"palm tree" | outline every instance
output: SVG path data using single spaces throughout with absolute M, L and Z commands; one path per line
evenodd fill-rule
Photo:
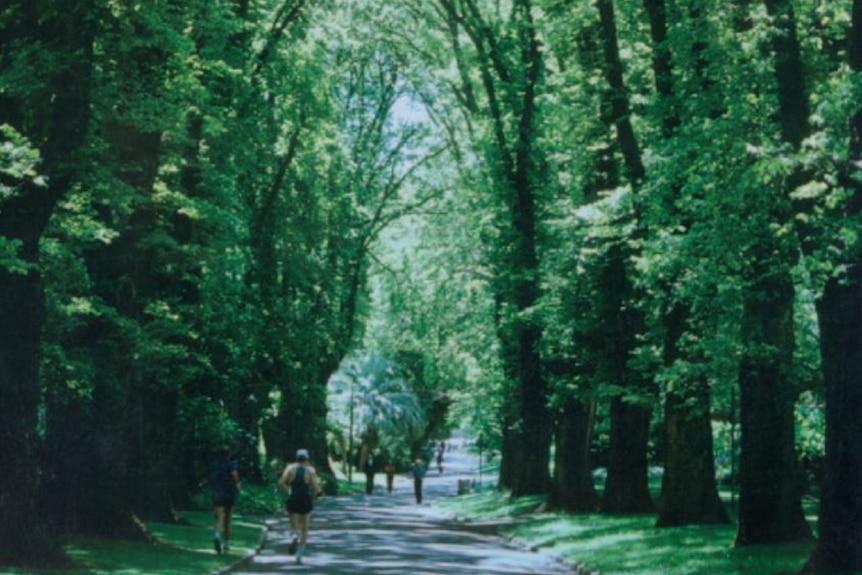
M 409 382 L 400 372 L 396 363 L 377 355 L 361 354 L 345 361 L 329 381 L 330 413 L 335 420 L 348 430 L 347 452 L 348 468 L 348 481 L 352 481 L 352 466 L 350 461 L 355 437 L 361 438 L 361 444 L 369 450 L 378 448 L 382 436 L 383 443 L 392 449 L 401 443 L 409 444 L 423 420 L 422 410 Z

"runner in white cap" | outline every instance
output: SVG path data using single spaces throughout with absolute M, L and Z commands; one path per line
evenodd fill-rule
M 322 492 L 315 469 L 309 464 L 309 456 L 307 450 L 299 449 L 296 454 L 296 462 L 287 465 L 278 483 L 280 489 L 287 493 L 286 507 L 289 514 L 292 536 L 290 552 L 296 552 L 296 563 L 301 564 L 305 550 L 310 522 L 311 513 L 313 509 L 314 497 Z

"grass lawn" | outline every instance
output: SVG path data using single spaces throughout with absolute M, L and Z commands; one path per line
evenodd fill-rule
M 215 554 L 212 541 L 213 516 L 211 511 L 182 511 L 183 515 L 192 525 L 175 525 L 148 523 L 147 527 L 161 542 L 155 546 L 146 543 L 96 538 L 77 537 L 64 540 L 64 547 L 68 555 L 79 564 L 80 568 L 68 570 L 44 570 L 0 568 L 1 575 L 204 575 L 224 569 L 248 554 L 257 547 L 264 528 L 262 521 L 256 518 L 278 512 L 282 509 L 284 497 L 279 491 L 274 480 L 263 486 L 245 485 L 239 500 L 233 523 L 233 536 L 230 553 L 220 556 Z M 364 475 L 355 473 L 353 484 L 339 480 L 339 494 L 360 493 L 364 492 Z M 201 509 L 206 509 L 209 504 L 208 494 L 203 493 L 194 499 Z
M 90 538 L 78 538 L 67 540 L 64 546 L 69 556 L 82 566 L 77 569 L 57 571 L 21 570 L 1 570 L 2 575 L 42 575 L 49 573 L 68 575 L 204 575 L 229 566 L 256 548 L 264 527 L 260 521 L 237 516 L 234 520 L 234 531 L 230 554 L 215 555 L 212 542 L 212 514 L 208 512 L 184 512 L 183 516 L 190 521 L 191 525 L 169 525 L 153 523 L 147 525 L 161 543 L 157 545 L 136 542 Z
M 639 516 L 571 515 L 552 513 L 532 513 L 545 498 L 531 496 L 512 501 L 502 492 L 484 491 L 479 493 L 457 497 L 441 504 L 460 517 L 481 520 L 510 517 L 520 519 L 503 531 L 526 544 L 558 555 L 605 575 L 776 575 L 794 575 L 800 571 L 812 548 L 807 544 L 754 546 L 742 548 L 732 547 L 736 525 L 716 526 L 699 526 L 659 529 L 654 527 L 656 516 L 652 514 Z

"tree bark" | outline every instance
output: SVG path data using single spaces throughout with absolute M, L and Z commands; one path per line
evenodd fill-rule
M 693 524 L 710 524 L 729 523 L 730 519 L 719 497 L 716 484 L 712 430 L 710 418 L 709 383 L 704 376 L 697 375 L 675 383 L 674 389 L 668 390 L 665 399 L 666 456 L 662 481 L 662 492 L 657 527 L 679 526 Z M 689 310 L 687 305 L 679 304 L 666 316 L 668 330 L 664 348 L 665 366 L 671 366 L 678 360 L 683 359 L 683 354 L 677 345 L 685 331 Z
M 601 503 L 601 512 L 611 514 L 636 514 L 653 512 L 655 508 L 648 486 L 648 463 L 646 450 L 651 412 L 649 408 L 629 402 L 620 397 L 614 397 L 611 406 L 611 433 L 607 480 Z
M 819 528 L 819 540 L 805 568 L 805 573 L 825 573 L 852 572 L 862 570 L 862 417 L 862 385 L 858 382 L 862 369 L 862 263 L 857 262 L 850 269 L 847 277 L 830 280 L 817 307 L 821 336 L 821 345 L 826 392 L 826 453 L 820 497 Z
M 802 480 L 795 448 L 794 407 L 796 393 L 788 381 L 793 350 L 793 313 L 794 287 L 789 273 L 779 271 L 767 276 L 765 272 L 751 289 L 744 304 L 742 325 L 743 351 L 739 373 L 741 439 L 739 521 L 736 541 L 737 545 L 807 541 L 811 534 L 801 506 Z
M 611 435 L 607 483 L 602 499 L 602 511 L 609 513 L 639 513 L 652 511 L 654 507 L 648 486 L 647 443 L 651 410 L 645 402 L 631 402 L 618 395 L 611 400 Z M 602 284 L 608 288 L 608 303 L 612 305 L 603 313 L 609 325 L 608 335 L 610 339 L 608 353 L 612 377 L 608 380 L 638 395 L 650 394 L 647 383 L 629 365 L 630 356 L 635 347 L 638 335 L 644 328 L 642 313 L 630 303 L 632 287 L 626 262 L 631 255 L 625 247 L 617 245 L 610 248 Z M 609 87 L 607 98 L 619 148 L 623 158 L 627 180 L 636 194 L 645 174 L 638 142 L 631 122 L 629 96 L 625 85 L 623 64 L 620 54 L 613 0 L 595 0 L 599 16 L 604 77 Z M 636 228 L 634 234 L 639 235 L 644 231 Z
M 765 238 L 754 252 L 753 274 L 744 305 L 742 326 L 743 352 L 740 369 L 742 452 L 740 463 L 740 507 L 736 544 L 792 542 L 808 540 L 812 536 L 801 506 L 802 481 L 794 445 L 794 407 L 796 395 L 789 381 L 795 335 L 793 322 L 794 288 L 790 274 L 784 266 L 793 264 L 795 249 L 777 245 L 773 239 Z M 776 29 L 771 35 L 779 102 L 778 119 L 782 140 L 798 150 L 809 131 L 805 78 L 796 31 L 796 23 L 791 3 L 787 0 L 764 0 Z M 773 216 L 779 221 L 787 221 L 793 214 L 782 206 L 776 206 Z M 794 188 L 801 174 L 796 174 L 786 183 L 789 191 Z
M 603 73 L 610 88 L 608 95 L 612 120 L 615 126 L 618 144 L 623 157 L 627 175 L 634 191 L 646 173 L 640 153 L 640 148 L 630 118 L 629 94 L 624 82 L 623 65 L 620 53 L 613 0 L 595 0 L 600 19 L 601 42 L 604 59 Z
M 22 275 L 0 267 L 0 432 L 0 459 L 6 463 L 4 471 L 0 476 L 0 564 L 58 565 L 66 561 L 58 544 L 46 534 L 45 527 L 36 512 L 39 483 L 37 412 L 40 399 L 39 370 L 41 351 L 41 331 L 44 321 L 44 294 L 37 269 L 40 239 L 56 204 L 73 182 L 69 164 L 83 144 L 90 117 L 89 113 L 93 36 L 92 16 L 93 6 L 88 1 L 60 10 L 54 3 L 44 6 L 26 2 L 10 2 L 4 8 L 4 23 L 0 43 L 4 63 L 14 40 L 24 46 L 47 50 L 50 45 L 56 52 L 46 56 L 63 62 L 55 68 L 38 71 L 44 91 L 19 99 L 0 95 L 0 123 L 9 123 L 41 150 L 42 162 L 38 171 L 49 178 L 48 188 L 44 189 L 28 182 L 15 183 L 18 192 L 0 205 L 0 235 L 20 242 L 20 258 L 33 267 Z
M 823 371 L 826 388 L 826 453 L 818 523 L 818 542 L 804 570 L 808 573 L 828 573 L 862 571 L 862 417 L 862 386 L 859 382 L 859 375 L 862 371 L 862 264 L 858 256 L 848 266 L 847 276 L 830 279 L 817 306 Z M 849 164 L 842 181 L 854 191 L 846 207 L 849 213 L 857 217 L 862 209 L 862 183 L 850 177 L 854 171 L 858 174 L 858 163 L 862 158 L 862 107 L 858 107 L 850 120 Z M 848 46 L 850 69 L 858 74 L 862 69 L 862 0 L 854 0 Z
M 595 401 L 585 401 L 570 399 L 564 405 L 558 415 L 555 432 L 555 452 L 554 469 L 549 504 L 553 507 L 569 513 L 596 513 L 599 509 L 599 498 L 594 483 L 590 462 L 592 435 L 596 405 Z
M 657 522 L 658 527 L 698 524 L 728 523 L 730 519 L 717 492 L 710 414 L 709 382 L 702 376 L 694 375 L 677 382 L 667 392 L 664 405 L 665 415 L 666 451 L 661 500 Z M 665 0 L 643 0 L 649 17 L 653 50 L 652 64 L 657 94 L 663 103 L 662 127 L 665 138 L 671 140 L 681 123 L 674 96 L 672 54 L 667 44 L 668 30 Z M 690 302 L 678 302 L 662 316 L 666 334 L 663 344 L 664 365 L 670 367 L 679 360 L 701 363 L 696 357 L 687 357 L 678 344 L 688 328 L 691 306 Z M 705 46 L 697 41 L 692 49 L 698 54 L 703 53 Z M 681 193 L 681 186 L 675 185 L 670 192 L 674 198 Z M 704 95 L 709 92 L 709 83 L 705 79 L 701 82 Z M 664 291 L 670 297 L 674 297 L 667 286 Z M 672 217 L 679 217 L 671 211 Z
M 629 365 L 638 334 L 644 330 L 642 314 L 630 304 L 633 290 L 626 265 L 629 254 L 625 246 L 615 245 L 609 249 L 601 279 L 603 296 L 599 313 L 603 319 L 605 344 L 602 372 L 604 379 L 637 399 L 624 398 L 621 392 L 612 398 L 610 413 L 611 422 L 607 477 L 601 505 L 602 512 L 617 514 L 654 512 L 654 505 L 649 491 L 647 446 L 652 409 L 648 406 L 654 393 L 643 376 Z
M 516 383 L 517 389 L 510 399 L 513 418 L 504 436 L 502 484 L 509 485 L 513 497 L 547 493 L 550 483 L 550 449 L 552 429 L 547 407 L 547 385 L 542 372 L 539 345 L 542 333 L 541 326 L 533 320 L 522 316 L 539 301 L 540 289 L 536 225 L 536 188 L 537 171 L 534 145 L 537 139 L 536 109 L 543 64 L 530 0 L 516 0 L 511 9 L 513 27 L 516 31 L 512 53 L 507 54 L 474 0 L 439 0 L 440 5 L 448 19 L 447 26 L 451 33 L 458 33 L 450 24 L 454 21 L 463 26 L 477 52 L 480 74 L 493 136 L 496 185 L 499 194 L 501 238 L 492 248 L 499 254 L 496 262 L 495 295 L 502 307 L 510 306 L 515 317 L 497 325 L 505 374 Z M 456 53 L 460 53 L 457 38 L 453 36 L 452 40 Z M 462 77 L 469 78 L 472 73 L 464 69 Z M 515 119 L 513 131 L 507 115 Z M 464 61 L 458 60 L 459 67 L 468 66 Z
M 518 464 L 517 460 L 519 453 L 515 445 L 513 425 L 513 418 L 509 416 L 503 416 L 501 419 L 501 429 L 500 470 L 498 480 L 498 489 L 511 489 L 513 483 L 514 469 Z
M 536 230 L 536 201 L 533 181 L 535 164 L 533 147 L 536 137 L 536 101 L 542 61 L 529 1 L 523 0 L 515 3 L 518 21 L 521 58 L 521 64 L 524 68 L 523 91 L 515 150 L 515 172 L 509 176 L 515 199 L 511 212 L 516 257 L 511 269 L 514 293 L 513 298 L 518 313 L 522 314 L 535 305 L 539 298 L 538 257 Z M 550 484 L 549 467 L 550 460 L 551 422 L 547 406 L 547 385 L 542 369 L 539 346 L 542 335 L 542 328 L 534 320 L 518 318 L 515 331 L 518 349 L 517 372 L 520 386 L 521 424 L 520 429 L 523 465 L 516 469 L 512 490 L 512 497 L 547 493 Z

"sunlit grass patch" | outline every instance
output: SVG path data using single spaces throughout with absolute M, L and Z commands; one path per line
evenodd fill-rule
M 486 520 L 510 517 L 514 518 L 532 512 L 541 505 L 545 498 L 544 496 L 530 496 L 514 499 L 498 491 L 480 491 L 439 502 L 440 506 L 462 517 L 475 518 Z
M 503 528 L 503 533 L 514 537 L 534 547 L 551 552 L 606 575 L 772 575 L 791 575 L 799 572 L 812 548 L 807 544 L 757 546 L 741 548 L 733 547 L 736 525 L 692 526 L 673 528 L 656 528 L 654 514 L 632 516 L 582 515 L 569 515 L 558 513 L 533 513 L 544 498 L 532 497 L 513 500 L 505 492 L 489 491 L 457 497 L 441 504 L 461 517 L 479 521 L 506 517 L 521 518 L 510 526 Z
M 511 528 L 511 534 L 606 575 L 695 575 L 703 573 L 737 575 L 773 575 L 797 573 L 804 563 L 811 549 L 810 545 L 776 545 L 741 548 L 732 547 L 736 526 L 692 526 L 673 528 L 655 528 L 655 516 L 618 517 L 598 515 L 569 516 L 554 515 Z
M 79 569 L 59 571 L 47 571 L 19 569 L 0 572 L 4 575 L 45 575 L 51 573 L 62 575 L 202 575 L 230 565 L 256 548 L 263 530 L 262 524 L 249 518 L 236 517 L 233 524 L 233 536 L 230 554 L 215 555 L 212 541 L 212 514 L 205 512 L 185 512 L 184 516 L 192 525 L 181 525 L 150 523 L 148 527 L 161 543 L 155 545 L 141 542 L 85 537 L 77 537 L 66 541 L 64 546 L 68 555 L 80 565 Z

